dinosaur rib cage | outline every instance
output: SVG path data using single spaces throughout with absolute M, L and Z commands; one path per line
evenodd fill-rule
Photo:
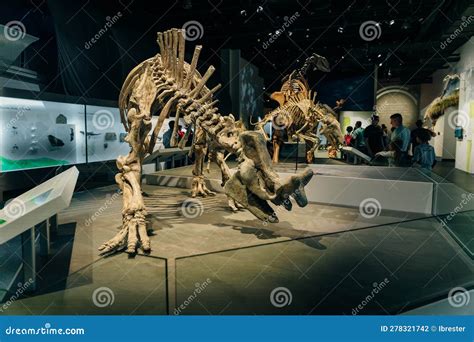
M 229 125 L 229 121 L 236 122 L 232 116 L 223 117 L 215 106 L 218 101 L 213 99 L 214 93 L 221 88 L 220 83 L 212 89 L 206 88 L 206 83 L 216 69 L 211 65 L 202 76 L 196 69 L 202 46 L 199 45 L 195 47 L 191 63 L 184 62 L 185 46 L 185 40 L 182 30 L 172 29 L 158 34 L 158 42 L 160 49 L 160 53 L 146 60 L 133 69 L 127 77 L 122 87 L 119 98 L 119 106 L 122 123 L 128 133 L 129 125 L 126 115 L 127 111 L 134 105 L 132 95 L 137 83 L 144 77 L 148 77 L 156 89 L 156 95 L 152 108 L 160 110 L 158 122 L 153 130 L 151 141 L 148 152 L 153 150 L 156 139 L 164 120 L 172 111 L 176 111 L 176 120 L 181 116 L 187 125 L 194 125 L 201 128 L 211 136 L 217 136 L 224 127 Z

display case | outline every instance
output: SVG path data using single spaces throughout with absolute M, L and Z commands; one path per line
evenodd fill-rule
M 120 155 L 127 155 L 130 149 L 129 145 L 125 140 L 126 132 L 120 120 L 120 116 L 118 108 L 110 107 L 105 107 L 90 105 L 86 105 L 87 133 L 87 162 L 96 162 L 114 160 Z M 81 133 L 82 137 L 85 134 Z
M 63 103 L 5 97 L 0 97 L 0 172 L 5 172 L 45 167 L 85 163 L 86 159 L 85 138 L 79 133 L 85 131 L 84 112 L 84 106 L 79 104 Z

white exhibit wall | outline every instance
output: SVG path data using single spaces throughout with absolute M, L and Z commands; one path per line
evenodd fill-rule
M 344 135 L 347 127 L 350 126 L 354 127 L 354 126 L 357 121 L 361 121 L 362 123 L 362 127 L 365 127 L 369 125 L 371 116 L 374 113 L 371 111 L 341 111 L 339 116 L 339 120 L 341 124 L 341 129 Z
M 421 84 L 420 109 L 421 107 L 420 118 L 422 118 L 426 108 L 436 97 L 440 96 L 443 86 L 443 79 L 448 74 L 457 73 L 461 76 L 460 89 L 460 100 L 458 108 L 451 108 L 447 110 L 444 116 L 439 119 L 434 129 L 437 135 L 433 140 L 432 144 L 435 148 L 437 156 L 446 159 L 455 159 L 455 167 L 460 170 L 474 174 L 474 152 L 472 148 L 472 143 L 474 128 L 474 49 L 474 39 L 473 37 L 455 52 L 460 54 L 460 60 L 455 64 L 450 64 L 451 68 L 438 70 L 432 76 L 432 84 Z M 457 140 L 454 136 L 454 128 L 457 122 L 463 125 L 463 136 L 462 140 Z
M 474 127 L 474 42 L 474 37 L 470 37 L 472 38 L 458 50 L 461 58 L 457 66 L 461 77 L 460 92 L 459 115 L 461 115 L 468 119 L 464 126 L 463 139 L 456 142 L 456 160 L 455 167 L 459 169 L 470 173 L 474 173 L 474 152 L 472 148 L 472 143 Z

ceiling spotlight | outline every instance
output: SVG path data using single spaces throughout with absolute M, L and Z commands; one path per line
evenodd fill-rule
M 380 67 L 384 64 L 382 63 L 383 62 L 379 63 L 379 67 Z
M 306 38 L 309 38 L 309 35 L 306 35 Z
M 380 54 L 379 53 L 377 57 L 379 58 L 383 55 Z
M 311 30 L 308 28 L 305 30 L 308 32 Z
M 405 30 L 409 30 L 411 27 L 410 23 L 407 21 L 405 21 L 402 26 L 402 29 Z
M 339 26 L 337 30 L 338 33 L 342 34 L 344 31 L 344 27 L 340 26 Z
M 392 76 L 391 70 L 389 67 L 387 75 L 390 77 Z
M 342 57 L 341 55 L 341 59 L 344 59 L 345 58 L 344 54 Z
M 392 20 L 390 20 L 389 24 L 390 26 L 394 25 L 395 21 L 393 18 Z
M 262 6 L 258 6 L 256 12 L 259 13 L 263 11 L 263 7 Z
M 278 28 L 275 32 L 276 35 L 280 35 L 281 33 L 281 32 Z
M 292 34 L 292 31 L 288 31 L 288 36 L 292 36 L 293 32 Z
M 241 10 L 240 13 L 242 16 L 246 16 L 247 14 L 246 10 Z

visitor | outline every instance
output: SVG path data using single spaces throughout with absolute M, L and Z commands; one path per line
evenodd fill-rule
M 421 133 L 422 135 L 425 128 L 422 127 L 423 123 L 423 121 L 419 119 L 419 120 L 416 121 L 416 128 L 411 131 L 411 138 L 412 150 L 412 154 L 414 154 L 414 151 L 417 145 L 418 145 L 417 138 L 418 137 L 419 137 Z
M 408 165 L 408 148 L 410 144 L 410 138 L 411 134 L 410 130 L 403 125 L 403 116 L 399 113 L 395 113 L 390 116 L 390 121 L 393 130 L 390 139 L 393 142 L 397 141 L 401 145 L 397 146 L 400 148 L 400 163 L 399 161 L 400 166 L 404 166 Z
M 388 162 L 389 166 L 400 166 L 400 162 L 401 154 L 400 147 L 403 143 L 399 140 L 389 142 L 388 151 L 381 151 L 376 153 L 374 157 L 384 157 L 388 159 Z
M 174 127 L 175 122 L 170 120 L 168 123 L 169 128 L 168 129 L 163 135 L 163 144 L 165 148 L 171 148 L 171 138 L 173 133 Z
M 366 149 L 364 135 L 364 128 L 362 128 L 362 122 L 358 120 L 355 124 L 355 126 L 354 130 L 351 135 L 352 139 L 351 138 L 352 144 L 357 150 L 358 150 L 364 153 L 366 152 Z
M 179 141 L 184 137 L 185 133 L 182 128 L 182 125 L 178 125 L 178 128 L 177 133 L 179 137 Z
M 417 145 L 414 150 L 414 153 L 412 161 L 415 166 L 418 166 L 425 170 L 430 171 L 435 164 L 436 159 L 435 158 L 435 154 L 433 146 L 428 143 L 431 138 L 431 134 L 428 130 L 424 130 L 419 132 L 418 136 L 416 137 Z
M 353 128 L 352 126 L 348 126 L 346 129 L 346 134 L 344 136 L 344 142 L 345 146 L 351 146 L 352 136 L 351 134 L 353 130 Z
M 384 147 L 383 138 L 383 134 L 382 129 L 379 125 L 379 116 L 374 114 L 371 118 L 371 124 L 365 128 L 364 133 L 365 144 L 369 156 L 374 157 L 377 152 L 383 151 Z
M 346 133 L 344 136 L 343 140 L 343 144 L 348 147 L 350 147 L 352 143 L 352 136 L 351 134 L 353 130 L 353 128 L 352 126 L 348 126 L 346 129 Z M 349 163 L 351 160 L 350 156 L 348 153 L 344 153 L 344 150 L 341 151 L 342 155 L 342 159 Z

